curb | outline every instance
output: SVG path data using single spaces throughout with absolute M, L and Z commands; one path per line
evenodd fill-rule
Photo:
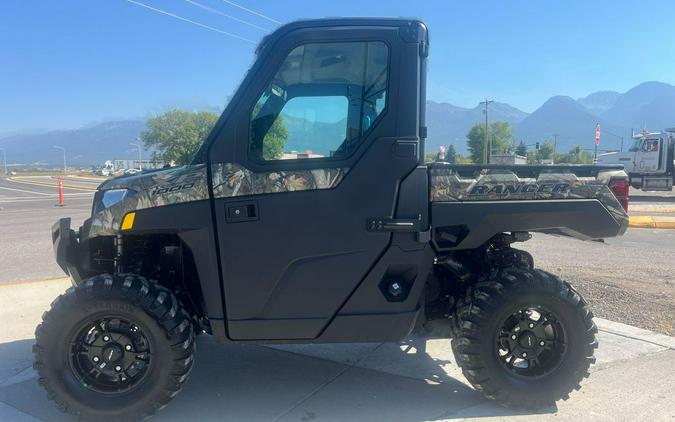
M 675 217 L 661 216 L 629 216 L 629 227 L 636 228 L 644 228 L 667 229 L 675 229 Z
M 673 350 L 675 350 L 675 337 L 617 322 L 597 317 L 593 318 L 599 330 L 609 333 L 641 341 L 650 343 Z

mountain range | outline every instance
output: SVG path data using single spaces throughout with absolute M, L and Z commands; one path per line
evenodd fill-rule
M 620 149 L 623 137 L 624 149 L 630 144 L 631 129 L 638 131 L 644 129 L 657 130 L 675 126 L 675 86 L 660 82 L 645 82 L 623 93 L 612 91 L 599 91 L 582 98 L 574 99 L 568 96 L 553 96 L 532 113 L 528 114 L 509 105 L 495 102 L 489 105 L 489 121 L 506 120 L 515 126 L 515 139 L 530 145 L 545 140 L 553 140 L 553 135 L 557 135 L 557 147 L 559 151 L 567 151 L 579 145 L 583 148 L 593 148 L 596 124 L 601 124 L 601 149 Z M 428 131 L 427 152 L 436 151 L 440 145 L 454 144 L 459 152 L 466 152 L 466 134 L 472 125 L 484 122 L 483 105 L 479 104 L 474 108 L 463 108 L 444 103 L 427 102 L 427 119 Z
M 675 126 L 675 86 L 660 82 L 645 82 L 623 93 L 612 91 L 599 91 L 582 98 L 574 99 L 567 96 L 553 96 L 536 110 L 529 114 L 505 103 L 494 102 L 489 105 L 489 121 L 505 120 L 514 125 L 516 140 L 530 144 L 552 139 L 556 133 L 558 151 L 566 151 L 579 145 L 585 148 L 593 148 L 596 123 L 600 123 L 602 132 L 601 149 L 619 149 L 623 137 L 624 149 L 630 142 L 631 130 L 656 130 Z M 91 125 L 80 129 L 37 132 L 27 132 L 0 137 L 0 148 L 6 149 L 8 163 L 58 165 L 62 163 L 62 155 L 53 145 L 66 147 L 69 165 L 83 165 L 100 164 L 109 159 L 118 158 L 132 158 L 136 156 L 129 143 L 134 142 L 145 126 L 143 120 L 120 120 Z M 466 134 L 474 124 L 484 122 L 483 105 L 479 104 L 473 108 L 465 108 L 446 103 L 428 101 L 426 114 L 428 130 L 427 152 L 437 151 L 440 145 L 454 145 L 459 152 L 466 153 Z M 290 125 L 296 127 L 313 128 L 315 133 L 307 133 L 297 147 L 304 145 L 306 141 L 334 131 L 329 124 L 306 124 L 288 121 Z
M 128 144 L 135 141 L 146 124 L 140 120 L 120 120 L 96 124 L 79 129 L 48 131 L 41 133 L 26 133 L 0 138 L 0 147 L 6 150 L 8 164 L 37 165 L 47 166 L 62 165 L 63 161 L 63 153 L 53 146 L 59 146 L 66 149 L 67 166 L 83 166 L 95 164 L 101 165 L 107 160 L 121 158 L 137 158 L 137 152 L 131 150 L 136 148 Z

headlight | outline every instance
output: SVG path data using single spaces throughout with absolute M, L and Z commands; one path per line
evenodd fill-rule
M 133 195 L 133 191 L 126 189 L 114 189 L 103 191 L 100 202 L 102 206 L 101 209 L 106 209 L 112 206 L 121 201 L 127 197 Z

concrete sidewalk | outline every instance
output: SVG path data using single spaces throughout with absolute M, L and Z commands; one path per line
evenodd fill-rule
M 511 420 L 539 419 L 550 420 L 674 420 L 675 411 L 675 338 L 596 318 L 600 330 L 596 364 L 579 392 L 574 392 L 569 400 L 535 414 L 508 410 L 486 400 L 469 386 L 454 363 L 448 340 L 413 340 L 400 344 L 364 344 L 265 346 L 222 346 L 206 336 L 199 337 L 195 368 L 182 393 L 165 409 L 156 416 L 156 420 L 167 421 L 197 420 L 271 421 L 430 421 L 470 419 Z M 5 323 L 0 335 L 0 421 L 60 421 L 69 419 L 60 413 L 37 384 L 35 374 L 30 366 L 33 329 L 53 298 L 69 285 L 66 280 L 0 286 L 0 317 Z

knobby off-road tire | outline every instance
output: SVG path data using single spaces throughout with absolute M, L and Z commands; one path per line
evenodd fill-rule
M 195 332 L 191 319 L 171 292 L 159 284 L 133 274 L 103 274 L 89 279 L 56 298 L 36 329 L 36 342 L 33 348 L 35 368 L 39 375 L 39 383 L 46 389 L 48 396 L 63 411 L 85 420 L 125 421 L 147 418 L 166 405 L 180 391 L 192 368 L 195 345 Z
M 593 316 L 586 303 L 571 286 L 554 275 L 543 271 L 520 268 L 507 268 L 493 273 L 470 288 L 455 312 L 456 330 L 452 343 L 453 352 L 464 375 L 475 388 L 487 397 L 509 407 L 536 409 L 550 406 L 560 399 L 568 399 L 570 391 L 580 388 L 580 381 L 587 377 L 590 365 L 595 362 L 594 351 L 597 347 L 596 335 L 597 328 L 592 320 Z M 522 358 L 523 353 L 530 359 L 536 355 L 537 362 Z M 538 314 L 542 321 L 531 320 Z M 507 356 L 512 349 L 517 356 Z

